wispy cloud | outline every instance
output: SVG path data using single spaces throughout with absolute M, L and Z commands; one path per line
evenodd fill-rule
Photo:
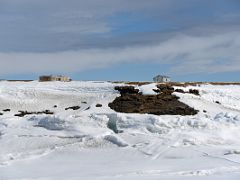
M 27 73 L 70 73 L 93 69 L 103 68 L 122 63 L 139 63 L 168 64 L 170 67 L 170 73 L 184 74 L 193 73 L 210 73 L 227 72 L 240 71 L 240 32 L 229 32 L 208 36 L 198 36 L 178 35 L 170 39 L 156 45 L 140 46 L 121 48 L 96 49 L 76 51 L 69 51 L 54 53 L 0 53 L 0 70 L 2 74 Z

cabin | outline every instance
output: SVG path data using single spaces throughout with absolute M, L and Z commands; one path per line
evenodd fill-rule
M 71 81 L 71 78 L 67 76 L 63 76 L 61 75 L 57 76 L 49 75 L 42 75 L 44 76 L 40 76 L 39 79 L 40 82 L 53 81 L 69 82 Z
M 167 76 L 161 75 L 157 75 L 157 76 L 153 78 L 153 81 L 157 83 L 162 83 L 171 82 L 171 78 Z

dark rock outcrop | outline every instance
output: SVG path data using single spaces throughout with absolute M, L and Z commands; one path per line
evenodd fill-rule
M 171 86 L 167 84 L 159 84 L 158 83 L 157 88 L 161 90 L 160 91 L 164 93 L 167 92 L 174 92 L 174 88 Z
M 194 89 L 190 89 L 189 92 L 191 94 L 198 95 L 199 96 L 200 95 L 199 90 Z
M 65 108 L 65 110 L 73 109 L 71 110 L 77 110 L 81 108 L 80 106 L 73 106 L 71 107 Z
M 139 92 L 139 90 L 134 88 L 133 86 L 117 86 L 116 85 L 115 90 L 118 90 L 119 91 L 121 95 L 126 94 L 138 94 Z
M 135 91 L 133 86 L 131 89 L 128 85 L 126 89 L 124 88 L 122 86 L 120 90 L 121 96 L 116 98 L 112 103 L 109 103 L 109 107 L 114 110 L 118 112 L 129 113 L 153 114 L 158 115 L 194 115 L 198 113 L 198 111 L 194 109 L 179 101 L 177 96 L 173 95 L 172 96 L 173 88 L 168 86 L 161 86 L 163 85 L 157 87 L 160 89 L 161 88 L 162 93 L 157 95 L 144 95 L 137 93 L 139 91 Z M 129 93 L 125 93 L 127 88 L 131 92 Z M 122 91 L 124 89 L 124 93 L 121 93 Z
M 184 93 L 185 93 L 184 90 L 180 89 L 175 89 L 175 92 Z
M 102 104 L 96 104 L 96 107 L 102 107 Z
M 153 91 L 157 93 L 161 93 L 161 90 L 159 89 L 152 89 Z
M 88 107 L 83 111 L 86 111 L 90 109 L 92 107 L 88 106 L 90 107 Z
M 5 109 L 2 111 L 6 112 L 10 112 L 12 110 L 10 109 Z
M 53 115 L 54 113 L 49 110 L 44 110 L 46 111 L 31 112 L 25 111 L 19 111 L 19 113 L 14 115 L 14 116 L 23 117 L 26 115 L 30 115 L 34 114 L 38 115 L 39 114 L 44 114 Z

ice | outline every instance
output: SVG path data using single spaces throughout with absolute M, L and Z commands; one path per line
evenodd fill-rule
M 36 122 L 36 127 L 40 127 L 44 128 L 48 130 L 57 130 L 55 131 L 64 130 L 66 127 L 66 123 L 65 121 L 58 118 L 54 117 L 47 116 L 39 118 L 35 116 L 31 118 L 30 117 L 29 121 L 32 121 Z

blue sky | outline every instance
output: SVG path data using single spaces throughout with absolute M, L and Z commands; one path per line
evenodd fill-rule
M 163 74 L 171 76 L 174 81 L 240 81 L 240 0 L 126 0 L 33 0 L 0 0 L 0 21 L 1 25 L 0 32 L 0 79 L 35 79 L 41 74 L 64 74 L 72 76 L 75 80 L 113 80 L 150 81 L 155 74 Z

